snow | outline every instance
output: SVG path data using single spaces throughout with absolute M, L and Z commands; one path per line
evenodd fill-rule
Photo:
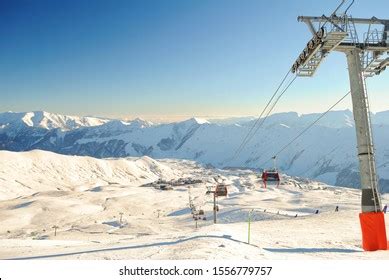
M 207 120 L 211 123 L 213 123 L 221 125 L 240 125 L 256 119 L 258 118 L 253 116 L 249 116 L 247 117 L 238 117 L 224 118 L 214 119 L 212 118 Z
M 375 114 L 373 114 L 372 122 L 379 125 L 388 125 L 389 123 L 389 111 L 382 111 L 384 112 L 379 112 Z
M 19 152 L 19 153 L 4 151 L 0 151 L 0 200 L 9 199 L 28 195 L 32 195 L 37 192 L 48 191 L 60 191 L 84 190 L 100 184 L 126 184 L 130 183 L 137 184 L 153 181 L 160 177 L 167 178 L 174 176 L 174 172 L 171 169 L 148 157 L 137 158 L 135 159 L 127 158 L 115 160 L 101 160 L 90 157 L 66 156 L 38 150 L 27 152 Z
M 336 183 L 336 179 L 338 174 L 337 172 L 328 172 L 323 174 L 322 174 L 316 177 L 315 179 L 319 181 L 329 182 L 333 182 L 331 183 L 334 184 Z
M 294 112 L 278 113 L 269 116 L 264 124 L 240 152 L 238 156 L 233 157 L 255 121 L 249 118 L 234 118 L 214 123 L 198 118 L 193 118 L 180 122 L 156 125 L 140 119 L 126 121 L 118 120 L 103 120 L 101 125 L 95 125 L 92 121 L 84 123 L 77 122 L 77 117 L 62 116 L 44 112 L 34 113 L 8 113 L 0 114 L 0 130 L 1 146 L 3 150 L 22 151 L 34 149 L 43 149 L 65 154 L 87 155 L 99 158 L 135 156 L 146 155 L 156 159 L 171 158 L 194 160 L 217 167 L 269 168 L 272 164 L 271 157 L 276 154 L 318 117 L 319 113 L 300 115 Z M 307 177 L 330 184 L 357 188 L 359 184 L 358 164 L 354 124 L 351 110 L 342 110 L 330 112 L 278 155 L 277 162 L 279 169 L 291 175 Z M 383 191 L 389 192 L 389 171 L 388 167 L 389 153 L 387 146 L 389 139 L 389 122 L 385 122 L 389 112 L 372 113 L 373 130 L 376 152 L 377 169 Z M 76 124 L 70 122 L 62 123 L 58 120 L 73 119 Z M 61 129 L 46 130 L 50 125 Z M 33 123 L 34 127 L 26 126 Z
M 193 120 L 199 124 L 202 124 L 211 123 L 205 119 L 199 118 L 193 118 Z
M 154 123 L 143 119 L 141 118 L 137 118 L 135 119 L 130 122 L 133 126 L 137 126 L 141 128 L 150 127 L 154 125 Z
M 68 116 L 57 114 L 50 113 L 43 111 L 36 111 L 32 112 L 23 112 L 19 113 L 11 112 L 0 113 L 0 125 L 18 124 L 24 124 L 31 127 L 37 127 L 46 129 L 50 129 L 59 128 L 63 130 L 68 130 L 75 129 L 81 127 L 89 127 L 98 126 L 103 124 L 109 122 L 109 120 L 100 118 L 90 117 L 86 117 Z
M 249 170 L 224 170 L 206 168 L 193 161 L 172 159 L 156 160 L 149 157 L 116 159 L 97 159 L 88 157 L 68 156 L 37 150 L 23 153 L 0 151 L 0 259 L 38 259 L 42 258 L 57 259 L 243 259 L 389 259 L 388 251 L 364 252 L 361 248 L 361 236 L 358 215 L 360 208 L 360 190 L 333 187 L 322 183 L 302 178 L 292 177 L 282 174 L 282 184 L 277 188 L 271 185 L 264 189 L 257 174 Z M 228 197 L 218 197 L 219 208 L 217 225 L 213 224 L 212 217 L 213 197 L 205 194 L 207 189 L 214 187 L 216 181 L 228 184 Z M 149 184 L 160 179 L 168 181 L 182 178 L 198 179 L 203 182 L 172 186 L 172 190 L 161 190 Z M 207 220 L 200 220 L 196 229 L 189 207 L 189 194 L 197 209 L 204 209 Z M 247 244 L 247 217 L 252 209 L 251 244 Z M 389 195 L 383 195 L 383 203 L 389 203 Z M 59 227 L 55 237 L 53 225 Z M 339 213 L 333 210 L 339 205 Z

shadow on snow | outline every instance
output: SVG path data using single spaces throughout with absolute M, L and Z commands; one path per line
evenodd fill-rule
M 224 235 L 220 236 L 214 235 L 201 235 L 197 236 L 181 239 L 175 241 L 171 241 L 155 243 L 138 245 L 109 248 L 106 248 L 90 250 L 81 251 L 65 253 L 53 254 L 34 256 L 19 257 L 6 259 L 7 260 L 25 260 L 40 259 L 58 257 L 72 256 L 75 255 L 93 253 L 107 252 L 124 250 L 137 249 L 153 247 L 174 245 L 178 244 L 197 239 L 207 238 L 224 239 L 248 245 L 247 243 L 233 238 L 229 235 Z M 249 246 L 258 247 L 253 245 Z
M 353 253 L 362 252 L 362 250 L 347 249 L 337 248 L 262 248 L 265 250 L 276 253 Z

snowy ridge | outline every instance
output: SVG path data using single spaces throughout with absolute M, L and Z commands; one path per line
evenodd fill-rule
M 109 120 L 105 119 L 90 117 L 83 117 L 69 116 L 57 114 L 54 114 L 42 111 L 37 111 L 33 112 L 28 112 L 20 113 L 8 112 L 0 114 L 0 125 L 4 126 L 12 124 L 23 124 L 30 127 L 35 127 L 47 129 L 53 129 L 58 128 L 64 130 L 70 130 L 82 127 L 87 127 L 98 126 L 108 122 Z

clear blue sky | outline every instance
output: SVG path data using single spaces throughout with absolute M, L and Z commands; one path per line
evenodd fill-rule
M 306 43 L 311 36 L 305 24 L 297 22 L 297 15 L 314 15 L 329 14 L 340 1 L 284 0 L 261 1 L 257 0 L 118 0 L 113 1 L 59 0 L 2 0 L 0 4 L 0 111 L 21 111 L 44 110 L 57 113 L 116 117 L 175 118 L 175 117 L 257 115 Z M 297 111 L 303 113 L 324 111 L 349 89 L 345 56 L 334 52 L 323 64 L 315 77 L 298 79 L 279 105 L 276 111 Z M 368 81 L 373 111 L 389 110 L 389 71 Z M 367 17 L 389 17 L 389 0 L 357 0 L 351 11 L 354 16 Z M 350 102 L 345 102 L 340 109 L 350 106 Z

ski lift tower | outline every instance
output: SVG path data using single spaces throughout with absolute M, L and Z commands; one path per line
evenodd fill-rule
M 348 67 L 356 132 L 362 194 L 362 212 L 359 216 L 362 230 L 362 245 L 365 251 L 384 250 L 388 248 L 386 236 L 384 216 L 381 209 L 381 202 L 378 185 L 372 135 L 368 97 L 366 89 L 366 78 L 380 74 L 389 64 L 389 20 L 375 18 L 354 18 L 346 13 L 353 4 L 354 0 L 347 7 L 343 12 L 339 12 L 347 1 L 343 0 L 334 12 L 328 17 L 324 15 L 316 17 L 310 16 L 299 16 L 297 21 L 306 23 L 313 36 L 290 70 L 298 76 L 312 77 L 325 57 L 333 51 L 346 53 Z M 365 32 L 362 36 L 359 28 Z

